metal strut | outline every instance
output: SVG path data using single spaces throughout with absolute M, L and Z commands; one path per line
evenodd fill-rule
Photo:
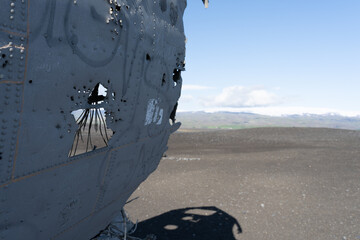
M 144 239 L 139 238 L 131 236 L 136 230 L 137 228 L 137 221 L 135 224 L 130 220 L 128 214 L 124 211 L 126 210 L 122 209 L 117 217 L 112 221 L 108 227 L 104 230 L 96 237 L 91 240 L 157 240 L 156 236 L 151 234 L 146 236 Z

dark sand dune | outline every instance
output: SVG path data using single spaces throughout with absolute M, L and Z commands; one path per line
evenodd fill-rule
M 297 239 L 313 239 L 317 240 L 340 239 L 360 240 L 360 132 L 343 130 L 300 128 L 261 128 L 244 130 L 180 132 L 173 135 L 169 143 L 169 150 L 156 171 L 146 180 L 131 197 L 140 197 L 128 204 L 126 208 L 131 217 L 139 220 L 138 237 L 151 233 L 156 234 L 159 240 L 195 239 L 199 240 L 222 239 L 249 239 L 253 240 L 266 239 L 282 240 Z

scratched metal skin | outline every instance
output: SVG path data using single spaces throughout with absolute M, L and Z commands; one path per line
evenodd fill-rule
M 179 123 L 170 123 L 169 118 L 180 96 L 182 80 L 180 74 L 184 67 L 185 41 L 182 17 L 186 4 L 186 0 L 84 0 L 0 0 L 0 239 L 12 240 L 23 239 L 90 239 L 108 224 L 139 184 L 155 170 L 167 146 L 168 136 L 179 128 Z M 107 89 L 105 100 L 94 107 L 103 107 L 106 112 L 106 126 L 114 132 L 106 147 L 68 157 L 79 124 L 71 113 L 75 110 L 89 108 L 88 96 L 98 82 Z

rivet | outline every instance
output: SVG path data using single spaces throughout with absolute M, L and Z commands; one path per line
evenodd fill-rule
M 13 2 L 9 5 L 12 7 L 16 6 L 15 5 L 15 3 Z
M 11 15 L 10 18 L 10 20 L 13 20 L 14 18 L 15 17 Z M 13 26 L 12 27 L 13 29 Z

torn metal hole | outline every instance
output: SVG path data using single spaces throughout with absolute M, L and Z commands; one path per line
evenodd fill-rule
M 181 70 L 176 68 L 175 70 L 174 68 L 173 75 L 174 86 L 176 86 L 178 81 L 181 79 Z
M 69 153 L 69 157 L 71 157 L 84 153 L 90 152 L 95 150 L 101 148 L 108 146 L 108 143 L 113 134 L 112 130 L 107 128 L 105 110 L 102 106 L 102 103 L 105 102 L 107 89 L 99 83 L 98 83 L 91 92 L 87 100 L 89 108 L 75 110 L 71 113 L 74 117 L 78 126 L 78 128 L 75 134 L 74 140 L 73 144 Z
M 94 88 L 91 93 L 89 97 L 88 98 L 88 103 L 91 104 L 99 104 L 103 102 L 106 97 L 107 91 L 107 90 L 104 86 L 99 83 L 94 87 Z M 84 88 L 86 88 L 85 85 Z
M 171 122 L 172 120 L 171 124 L 174 124 L 176 120 L 176 113 L 178 105 L 178 101 L 174 106 L 169 118 L 170 118 Z
M 3 64 L 2 65 L 3 68 L 5 68 L 9 62 L 7 61 L 9 60 L 5 60 Z

